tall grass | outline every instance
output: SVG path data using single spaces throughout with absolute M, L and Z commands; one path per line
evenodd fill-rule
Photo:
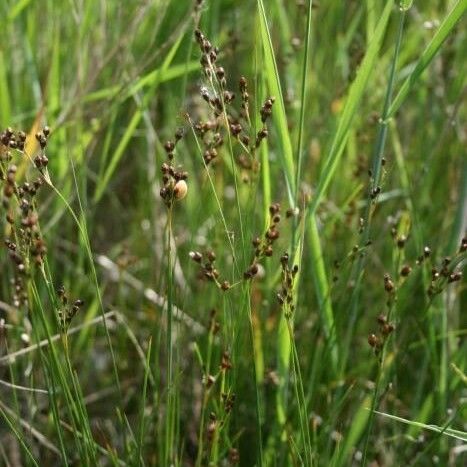
M 0 56 L 0 224 L 5 242 L 0 252 L 0 465 L 336 465 L 462 465 L 465 448 L 465 281 L 462 276 L 466 255 L 465 53 L 467 0 L 439 2 L 375 1 L 356 2 L 216 1 L 6 1 L 1 3 Z

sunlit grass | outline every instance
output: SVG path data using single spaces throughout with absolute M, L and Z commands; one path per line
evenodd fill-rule
M 5 242 L 0 254 L 0 465 L 279 465 L 461 465 L 465 439 L 465 284 L 467 169 L 465 146 L 465 0 L 445 2 L 381 2 L 197 1 L 8 1 L 1 3 L 0 56 L 0 224 Z

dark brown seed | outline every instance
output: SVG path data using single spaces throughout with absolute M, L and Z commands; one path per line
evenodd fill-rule
M 377 319 L 378 323 L 381 325 L 383 325 L 387 323 L 387 319 L 385 315 L 384 314 L 380 314 Z
M 384 285 L 386 292 L 390 293 L 393 292 L 394 288 L 394 284 L 389 275 L 385 274 L 384 279 Z
M 406 237 L 403 235 L 401 235 L 401 236 L 397 238 L 397 245 L 399 248 L 403 248 L 405 245 L 406 241 Z
M 400 275 L 404 277 L 407 277 L 410 273 L 412 269 L 409 265 L 406 264 L 401 268 Z
M 216 256 L 214 252 L 214 251 L 211 250 L 207 252 L 207 257 L 208 259 L 211 263 L 215 261 L 216 260 Z
M 379 338 L 374 334 L 370 334 L 368 337 L 368 342 L 370 346 L 374 348 L 378 346 L 379 346 Z
M 171 141 L 169 139 L 164 145 L 164 149 L 165 149 L 167 153 L 169 153 L 173 152 L 174 148 L 175 148 L 175 144 Z

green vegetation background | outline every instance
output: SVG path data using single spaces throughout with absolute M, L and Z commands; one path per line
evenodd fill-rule
M 193 1 L 5 0 L 0 3 L 0 130 L 8 127 L 28 133 L 26 149 L 31 158 L 40 151 L 33 135 L 47 124 L 52 130 L 46 150 L 50 180 L 41 190 L 36 208 L 48 250 L 44 268 L 32 267 L 26 279 L 27 304 L 15 308 L 11 281 L 16 273 L 5 246 L 0 253 L 0 465 L 18 465 L 244 465 L 466 465 L 465 280 L 450 281 L 450 275 L 462 271 L 466 254 L 459 249 L 465 232 L 467 181 L 466 136 L 466 1 L 325 1 L 245 0 Z M 245 76 L 249 85 L 251 126 L 242 123 L 253 139 L 262 126 L 259 111 L 267 97 L 275 96 L 267 137 L 246 165 L 238 159 L 246 150 L 226 129 L 228 107 L 218 118 L 225 141 L 214 164 L 203 163 L 204 141 L 191 126 L 214 117 L 200 93 L 201 86 L 220 93 L 219 80 L 210 81 L 204 74 L 194 33 L 197 27 L 219 49 L 217 63 L 225 69 L 227 88 L 235 92 L 233 116 L 240 108 L 239 78 Z M 188 195 L 168 209 L 160 196 L 162 163 L 168 161 L 164 144 L 180 127 L 186 134 L 176 146 L 174 164 L 188 172 Z M 242 278 L 254 255 L 253 238 L 264 235 L 269 225 L 269 205 L 281 203 L 280 237 L 270 258 L 260 258 L 261 270 L 252 281 Z M 215 251 L 217 269 L 233 288 L 225 291 L 200 277 L 200 266 L 189 258 L 190 251 Z M 71 300 L 82 299 L 85 303 L 66 330 L 59 326 L 60 301 L 54 291 L 63 284 Z M 38 175 L 30 157 L 13 150 L 18 183 Z M 288 291 L 294 308 L 277 300 L 282 278 L 296 263 L 300 269 Z M 8 236 L 7 209 L 0 208 L 2 236 Z M 3 180 L 11 162 L 1 161 Z M 290 258 L 286 267 L 279 259 L 286 251 Z M 285 212 L 293 207 L 299 214 L 288 218 Z M 405 265 L 412 270 L 407 277 L 399 273 Z

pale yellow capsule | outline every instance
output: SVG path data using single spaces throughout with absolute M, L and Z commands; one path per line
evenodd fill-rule
M 184 180 L 178 180 L 174 187 L 173 194 L 174 192 L 174 197 L 176 200 L 180 200 L 184 198 L 186 196 L 187 192 L 188 189 L 187 184 Z

